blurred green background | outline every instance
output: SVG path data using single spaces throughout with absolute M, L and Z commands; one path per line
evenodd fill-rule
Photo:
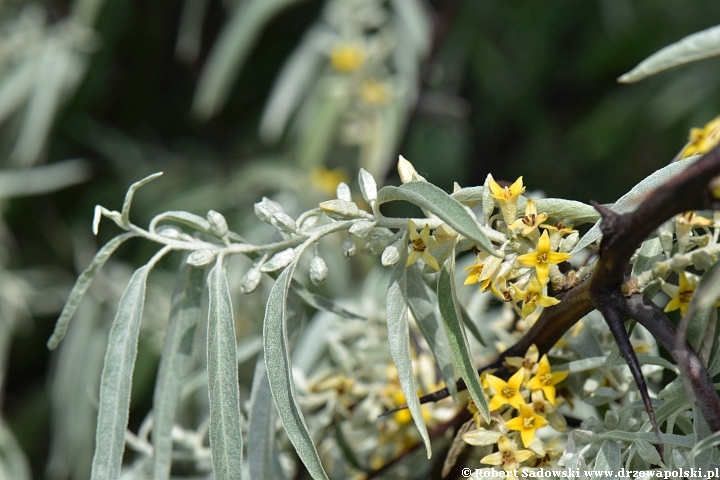
M 459 1 L 429 1 L 428 6 L 443 34 L 423 69 L 421 93 L 394 155 L 403 154 L 430 181 L 450 191 L 455 180 L 463 186 L 482 184 L 489 171 L 498 179 L 512 181 L 522 174 L 529 190 L 543 190 L 547 196 L 611 203 L 644 177 L 669 162 L 684 145 L 690 127 L 701 126 L 720 113 L 720 61 L 713 59 L 670 71 L 633 85 L 619 85 L 616 78 L 662 47 L 692 33 L 715 25 L 720 17 L 720 3 L 711 0 Z M 232 228 L 241 231 L 245 216 L 264 193 L 263 186 L 244 192 L 235 175 L 250 164 L 294 161 L 290 140 L 270 147 L 259 140 L 258 127 L 268 94 L 285 60 L 320 14 L 325 3 L 314 0 L 297 1 L 273 17 L 260 34 L 220 113 L 205 122 L 189 114 L 196 86 L 208 54 L 227 19 L 228 2 L 208 0 L 199 55 L 190 65 L 177 60 L 175 49 L 183 4 L 172 0 L 106 2 L 95 25 L 100 40 L 78 89 L 56 114 L 43 160 L 48 163 L 71 158 L 86 158 L 93 173 L 87 182 L 50 194 L 11 200 L 5 204 L 7 270 L 43 266 L 56 273 L 59 282 L 69 282 L 85 265 L 77 254 L 77 243 L 100 245 L 118 231 L 104 224 L 97 241 L 89 237 L 94 205 L 119 208 L 128 184 L 161 169 L 166 175 L 138 194 L 132 215 L 136 224 L 145 225 L 154 214 L 170 209 L 183 209 L 202 215 L 210 208 L 227 213 Z M 57 315 L 48 313 L 16 331 L 10 347 L 2 413 L 27 455 L 36 478 L 44 476 L 49 446 L 50 408 L 47 377 L 54 359 L 45 346 Z M 152 380 L 158 359 L 139 357 L 130 427 L 134 428 L 151 406 Z M 150 248 L 139 243 L 122 247 L 119 257 L 136 266 L 151 256 Z M 64 17 L 72 6 L 66 1 L 43 2 L 50 24 Z M 22 2 L 8 2 L 6 22 L 11 22 Z M 397 184 L 397 174 L 390 168 L 386 181 Z M 10 139 L 12 125 L 2 134 Z

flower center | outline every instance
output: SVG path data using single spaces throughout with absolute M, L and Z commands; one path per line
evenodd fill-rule
M 511 466 L 515 464 L 515 458 L 513 452 L 507 451 L 506 452 L 502 452 L 502 458 L 503 466 L 508 467 L 506 466 Z
M 557 221 L 553 226 L 559 230 L 561 230 L 565 227 L 563 222 L 561 221 Z
M 538 402 L 533 402 L 532 409 L 537 413 L 541 413 L 539 414 L 545 413 L 545 406 L 544 402 L 540 401 L 536 401 Z
M 522 219 L 522 221 L 525 225 L 530 226 L 535 226 L 536 216 L 535 214 L 531 214 L 529 215 L 525 215 Z
M 418 238 L 411 241 L 413 251 L 421 252 L 421 253 L 425 251 L 426 250 L 426 246 L 421 238 Z
M 539 296 L 538 293 L 533 292 L 529 292 L 526 297 L 525 302 L 527 304 L 537 305 Z
M 552 374 L 550 373 L 546 373 L 541 376 L 540 381 L 544 386 L 547 386 L 552 384 Z
M 523 420 L 523 427 L 526 429 L 533 429 L 534 427 L 534 417 L 525 417 Z
M 506 386 L 502 388 L 502 394 L 506 399 L 510 399 L 511 398 L 517 394 L 516 390 L 513 389 L 507 386 Z
M 537 256 L 537 263 L 545 263 L 547 262 L 548 254 L 547 252 L 542 252 L 544 253 L 538 253 Z
M 504 291 L 503 294 L 503 298 L 505 302 L 510 302 L 513 300 L 510 291 Z
M 689 303 L 692 296 L 694 292 L 694 290 L 682 290 L 684 291 L 679 291 L 678 295 L 681 303 Z

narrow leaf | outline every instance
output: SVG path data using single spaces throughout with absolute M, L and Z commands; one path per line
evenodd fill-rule
M 461 322 L 461 314 L 458 307 L 458 303 L 454 284 L 455 256 L 450 256 L 443 266 L 439 275 L 437 292 L 441 316 L 453 356 L 455 364 L 466 384 L 469 392 L 483 418 L 488 422 L 490 418 L 487 401 L 480 383 L 478 374 L 470 353 L 467 337 Z
M 289 353 L 287 326 L 285 315 L 286 301 L 294 269 L 291 265 L 282 272 L 271 289 L 266 309 L 263 329 L 264 347 L 267 372 L 273 398 L 286 432 L 298 455 L 313 478 L 328 480 L 326 474 L 303 417 L 295 390 Z
M 141 187 L 153 180 L 161 176 L 164 172 L 157 172 L 146 177 L 132 184 L 129 188 L 127 192 L 124 200 L 122 209 L 121 214 L 121 224 L 127 228 L 130 224 L 129 217 L 130 209 L 135 192 Z
M 147 264 L 134 272 L 120 300 L 115 318 L 109 334 L 108 345 L 104 361 L 99 392 L 99 406 L 91 480 L 99 480 L 119 478 L 122 461 L 129 410 L 132 376 L 136 359 L 138 338 L 144 303 L 147 277 L 150 268 Z
M 622 83 L 631 83 L 636 82 L 662 71 L 681 65 L 707 58 L 720 55 L 720 26 L 715 26 L 688 36 L 675 43 L 665 47 L 644 60 L 629 72 L 621 76 L 618 81 Z
M 67 331 L 70 322 L 78 306 L 94 277 L 117 248 L 126 240 L 136 235 L 132 233 L 125 233 L 115 237 L 102 247 L 95 256 L 88 267 L 78 278 L 72 290 L 56 324 L 54 331 L 47 343 L 48 349 L 53 350 L 57 347 Z
M 442 377 L 453 399 L 458 403 L 454 367 L 452 361 L 452 353 L 444 330 L 441 325 L 441 321 L 436 313 L 436 301 L 431 298 L 418 267 L 416 263 L 407 270 L 407 282 L 408 302 L 410 309 L 423 336 L 427 341 L 436 361 Z
M 210 419 L 209 433 L 214 479 L 240 479 L 242 466 L 242 438 L 240 414 L 238 371 L 236 357 L 236 342 L 232 304 L 227 280 L 223 271 L 222 260 L 219 260 L 210 272 L 208 279 L 209 287 L 209 307 L 207 340 L 208 384 Z
M 312 292 L 300 283 L 294 280 L 293 279 L 291 286 L 293 290 L 300 298 L 304 302 L 308 305 L 316 309 L 333 313 L 347 319 L 356 320 L 366 320 L 366 317 L 350 311 L 341 306 L 331 299 Z
M 258 358 L 254 374 L 250 401 L 248 443 L 247 447 L 249 474 L 251 480 L 282 479 L 284 475 L 278 461 L 279 453 L 275 441 L 275 425 L 277 417 L 277 411 L 273 402 L 264 360 L 262 354 Z
M 188 374 L 193 362 L 193 341 L 201 313 L 201 300 L 205 278 L 205 270 L 192 268 L 182 261 L 173 294 L 170 316 L 158 372 L 153 402 L 153 479 L 158 480 L 168 479 L 170 475 L 172 444 L 171 434 L 181 390 L 183 378 Z
M 413 419 L 420 433 L 426 448 L 428 459 L 432 455 L 430 439 L 424 421 L 417 391 L 410 350 L 410 344 L 408 320 L 408 313 L 406 252 L 401 257 L 393 269 L 387 294 L 387 315 L 388 337 L 390 352 L 397 369 L 399 381 L 407 404 Z
M 626 213 L 634 210 L 639 204 L 643 196 L 648 192 L 654 189 L 664 183 L 669 179 L 686 168 L 700 157 L 695 157 L 672 163 L 654 172 L 640 182 L 627 193 L 614 203 L 610 208 L 617 213 Z M 573 255 L 602 237 L 599 220 L 580 240 L 573 250 L 569 252 Z
M 461 203 L 438 187 L 427 182 L 411 182 L 398 187 L 384 187 L 378 193 L 378 204 L 399 200 L 407 201 L 431 212 L 447 223 L 452 228 L 466 237 L 476 242 L 478 246 L 495 255 L 495 249 L 486 235 L 482 232 L 477 223 L 465 209 Z

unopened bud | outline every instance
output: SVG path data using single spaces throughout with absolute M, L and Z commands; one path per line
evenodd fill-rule
M 280 231 L 287 234 L 293 234 L 296 230 L 296 223 L 290 216 L 283 212 L 276 212 L 269 217 L 268 222 L 274 227 Z
M 310 279 L 314 285 L 319 286 L 324 282 L 328 275 L 328 269 L 326 263 L 321 257 L 317 256 L 311 260 L 309 273 Z
M 206 217 L 210 225 L 210 230 L 212 234 L 220 238 L 224 237 L 228 232 L 228 226 L 225 218 L 221 213 L 211 210 L 207 213 Z
M 323 212 L 333 219 L 338 220 L 343 220 L 360 217 L 360 211 L 356 204 L 352 202 L 338 199 L 323 202 L 319 204 L 319 206 Z
M 567 236 L 562 239 L 560 243 L 559 252 L 567 253 L 572 251 L 572 250 L 579 241 L 579 232 L 573 232 Z
M 376 200 L 377 196 L 377 185 L 374 178 L 370 173 L 365 170 L 361 168 L 359 173 L 358 180 L 361 192 L 366 202 L 370 203 Z
M 403 184 L 408 183 L 414 181 L 426 181 L 426 179 L 419 175 L 415 169 L 411 162 L 410 162 L 401 155 L 400 154 L 397 167 L 400 178 Z
M 283 208 L 277 203 L 263 196 L 263 199 L 259 202 L 254 205 L 254 210 L 256 215 L 260 220 L 264 222 L 268 222 L 271 215 L 280 212 L 284 212 Z
M 293 248 L 289 248 L 274 255 L 269 261 L 265 263 L 260 267 L 260 271 L 265 273 L 275 271 L 285 267 L 290 264 L 295 257 L 295 252 Z
M 406 248 L 404 237 L 399 241 L 394 243 L 385 248 L 382 254 L 381 259 L 381 264 L 384 266 L 389 266 L 393 265 L 397 263 L 401 257 L 401 252 L 400 248 L 404 247 Z
M 356 246 L 354 242 L 348 236 L 343 242 L 341 248 L 342 255 L 347 258 L 354 256 L 356 252 Z
M 164 225 L 157 228 L 156 231 L 157 234 L 167 238 L 175 239 L 179 238 L 182 234 L 182 230 L 174 225 Z
M 240 283 L 240 287 L 241 293 L 246 294 L 251 293 L 256 290 L 260 282 L 262 275 L 261 271 L 256 267 L 254 266 L 248 270 L 242 278 Z
M 186 263 L 194 267 L 203 267 L 207 265 L 214 260 L 215 256 L 215 252 L 205 249 L 203 250 L 197 250 L 192 252 L 186 259 Z
M 352 197 L 350 189 L 348 185 L 344 182 L 340 182 L 337 187 L 336 194 L 338 199 L 350 202 L 352 201 Z

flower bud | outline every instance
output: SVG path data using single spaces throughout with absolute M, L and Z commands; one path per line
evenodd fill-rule
M 210 250 L 204 249 L 194 251 L 186 258 L 186 263 L 194 267 L 203 267 L 207 265 L 213 261 L 215 257 L 215 252 Z
M 296 230 L 296 223 L 290 216 L 283 212 L 276 212 L 269 217 L 268 222 L 269 223 L 278 230 L 284 233 L 289 234 L 293 234 Z
M 364 169 L 361 168 L 359 173 L 358 180 L 361 192 L 366 202 L 370 203 L 376 200 L 377 196 L 377 185 L 373 176 L 368 172 Z
M 240 289 L 242 294 L 248 294 L 254 292 L 257 288 L 260 282 L 262 275 L 259 269 L 255 266 L 254 266 L 248 270 L 242 278 L 240 284 Z
M 210 225 L 210 230 L 212 234 L 220 238 L 224 237 L 228 232 L 228 226 L 225 217 L 221 214 L 213 210 L 209 210 L 206 217 Z
M 319 286 L 324 282 L 328 275 L 328 269 L 326 264 L 324 260 L 319 256 L 315 256 L 310 262 L 310 266 L 309 273 L 310 279 L 314 285 Z
M 319 206 L 323 212 L 333 219 L 338 220 L 344 220 L 360 216 L 360 211 L 355 203 L 348 201 L 338 199 L 323 202 L 319 204 Z
M 558 251 L 563 253 L 567 253 L 571 252 L 579 240 L 579 232 L 574 232 L 563 238 L 560 243 L 559 249 Z
M 349 228 L 349 233 L 360 238 L 363 238 L 367 236 L 375 226 L 377 222 L 363 220 L 355 223 Z
M 352 197 L 350 189 L 348 185 L 344 182 L 340 182 L 337 187 L 336 192 L 337 198 L 348 202 L 352 202 Z
M 182 230 L 178 227 L 173 225 L 162 225 L 155 230 L 157 234 L 167 238 L 175 239 L 179 238 L 182 234 Z
M 341 248 L 342 254 L 346 259 L 355 255 L 356 251 L 356 246 L 352 240 L 352 239 L 348 237 L 343 242 Z
M 271 200 L 263 196 L 263 199 L 259 202 L 254 205 L 254 210 L 256 215 L 260 220 L 264 222 L 268 222 L 271 215 L 280 212 L 284 212 L 283 208 L 278 203 Z
M 381 264 L 384 266 L 390 266 L 396 264 L 400 260 L 401 256 L 401 248 L 404 247 L 406 248 L 404 236 L 401 240 L 394 243 L 386 247 L 382 254 L 381 259 Z
M 275 271 L 285 267 L 291 263 L 295 257 L 295 252 L 293 248 L 289 248 L 277 253 L 267 262 L 260 267 L 260 271 L 265 273 Z

